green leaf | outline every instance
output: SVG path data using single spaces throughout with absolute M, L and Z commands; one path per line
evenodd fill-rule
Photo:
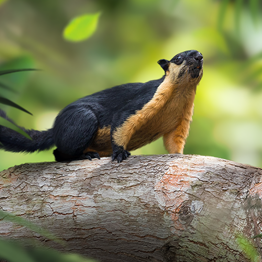
M 12 69 L 8 70 L 0 70 L 0 76 L 3 75 L 4 75 L 17 72 L 26 71 L 30 71 L 39 70 L 37 69 Z M 4 83 L 0 83 L 0 87 L 13 92 L 17 92 L 5 84 Z
M 10 262 L 67 262 L 96 262 L 96 260 L 90 259 L 77 254 L 71 253 L 63 253 L 50 248 L 42 247 L 37 247 L 30 245 L 22 245 L 19 241 L 14 241 L 4 240 L 0 239 L 0 261 L 4 259 Z
M 253 236 L 253 238 L 262 238 L 262 234 L 258 234 L 258 235 Z
M 0 125 L 4 126 L 13 130 L 19 133 L 27 138 L 31 140 L 31 137 L 21 129 L 19 127 L 5 119 L 1 117 L 0 118 Z
M 63 34 L 64 38 L 69 41 L 77 42 L 85 40 L 91 36 L 96 30 L 100 13 L 101 12 L 93 14 L 88 14 L 76 17 L 70 21 L 68 25 L 65 28 Z
M 3 75 L 12 73 L 16 72 L 27 71 L 35 71 L 39 69 L 11 69 L 9 70 L 0 70 L 0 76 Z
M 13 242 L 6 241 L 4 240 L 0 240 L 0 257 L 1 259 L 5 259 L 11 262 L 37 262 L 25 251 L 27 250 L 23 248 L 19 245 Z
M 17 216 L 14 215 L 4 211 L 0 210 L 0 220 L 9 221 L 26 227 L 42 236 L 61 244 L 63 244 L 65 243 L 61 240 L 60 240 L 51 233 L 44 229 L 40 227 L 21 217 Z
M 86 258 L 77 254 L 71 253 L 62 253 L 57 251 L 53 249 L 49 249 L 42 247 L 38 247 L 40 248 L 34 248 L 30 250 L 30 255 L 38 262 L 47 262 L 45 261 L 52 262 L 95 262 L 95 260 Z
M 35 65 L 33 58 L 27 55 L 23 55 L 7 61 L 5 63 L 1 63 L 0 68 L 0 82 L 4 82 L 5 83 L 9 86 L 14 87 L 15 90 L 21 90 L 25 87 L 28 82 L 29 77 L 31 74 L 31 72 L 36 70 L 38 69 L 34 69 Z
M 8 99 L 1 96 L 0 97 L 0 103 L 3 104 L 13 107 L 14 107 L 31 115 L 33 114 L 31 113 L 22 107 Z
M 236 239 L 236 241 L 242 251 L 251 261 L 252 262 L 258 262 L 260 261 L 260 257 L 258 252 L 254 246 L 249 240 L 249 239 L 244 236 L 240 235 L 238 235 Z
M 16 93 L 16 91 L 3 83 L 0 83 L 0 88 L 2 88 L 13 92 Z

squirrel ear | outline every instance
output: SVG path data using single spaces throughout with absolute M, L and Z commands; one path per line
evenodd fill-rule
M 165 72 L 169 69 L 168 68 L 170 62 L 168 60 L 162 59 L 158 61 L 158 64 L 162 67 Z

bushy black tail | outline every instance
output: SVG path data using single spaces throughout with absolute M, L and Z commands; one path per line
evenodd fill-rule
M 54 144 L 53 134 L 53 130 L 51 129 L 44 131 L 31 130 L 27 130 L 21 127 L 18 128 L 20 128 L 28 134 L 32 139 L 32 140 L 29 139 L 17 132 L 13 130 L 3 126 L 0 126 L 0 149 L 13 152 L 29 152 L 40 151 L 45 150 L 51 148 Z M 9 121 L 17 126 L 12 120 L 7 117 L 4 111 L 0 110 L 0 117 L 2 117 Z

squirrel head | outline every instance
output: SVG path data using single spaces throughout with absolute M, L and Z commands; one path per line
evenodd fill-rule
M 180 53 L 173 57 L 170 61 L 163 59 L 159 60 L 158 63 L 163 69 L 165 71 L 165 75 L 172 75 L 172 79 L 173 79 L 179 82 L 180 77 L 181 78 L 188 77 L 195 80 L 201 79 L 203 72 L 203 57 L 201 53 L 195 50 L 188 50 L 190 51 L 185 51 Z

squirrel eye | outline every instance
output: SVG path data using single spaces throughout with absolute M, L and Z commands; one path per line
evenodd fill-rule
M 179 55 L 175 57 L 175 62 L 178 66 L 179 65 L 183 62 L 183 57 L 180 55 Z

